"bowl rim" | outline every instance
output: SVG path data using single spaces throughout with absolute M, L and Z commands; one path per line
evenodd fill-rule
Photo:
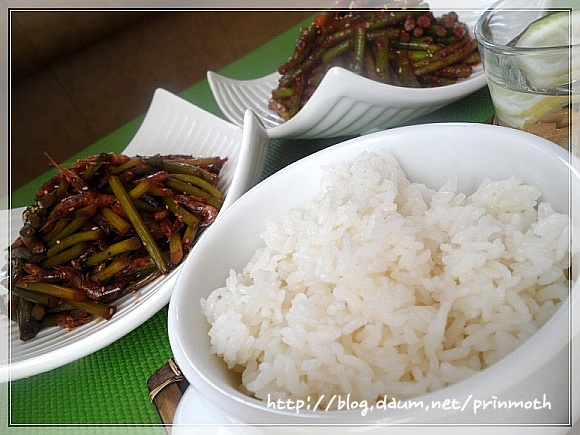
M 506 3 L 506 0 L 500 0 L 483 12 L 477 21 L 474 27 L 474 36 L 478 42 L 480 44 L 487 49 L 496 52 L 500 51 L 506 55 L 513 55 L 548 52 L 568 51 L 571 56 L 571 50 L 580 47 L 580 43 L 555 46 L 536 47 L 520 46 L 510 46 L 492 42 L 485 34 L 483 30 L 484 24 L 491 18 L 491 14 L 498 11 L 507 12 L 515 12 L 527 10 L 532 10 L 541 9 L 531 7 L 527 9 L 519 7 L 500 7 L 501 4 Z M 567 10 L 563 8 L 557 12 L 563 12 Z M 569 10 L 569 15 L 572 15 L 573 11 Z

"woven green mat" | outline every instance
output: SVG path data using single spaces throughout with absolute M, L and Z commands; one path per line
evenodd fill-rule
M 148 321 L 108 347 L 62 367 L 0 387 L 0 403 L 7 401 L 6 424 L 0 416 L 0 434 L 60 434 L 70 432 L 78 433 L 80 424 L 83 433 L 163 433 L 156 411 L 148 398 L 147 378 L 167 361 L 171 354 L 167 333 L 167 306 Z M 220 71 L 227 76 L 245 79 L 260 77 L 274 70 L 288 55 L 299 26 L 297 26 Z M 473 122 L 485 122 L 494 114 L 488 92 L 485 88 L 434 113 L 415 120 L 409 124 L 452 121 Z M 330 140 L 276 140 L 272 143 L 262 178 L 265 178 L 285 166 L 307 155 L 345 139 L 338 138 Z M 104 151 L 120 151 L 129 143 L 142 121 L 142 115 L 75 156 L 70 160 Z M 223 117 L 212 96 L 208 84 L 205 79 L 180 94 L 185 99 L 213 113 Z M 47 176 L 42 176 L 14 192 L 11 199 L 14 207 L 26 205 Z

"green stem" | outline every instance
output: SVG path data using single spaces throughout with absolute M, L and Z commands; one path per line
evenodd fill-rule
M 97 209 L 96 205 L 92 204 L 84 207 L 75 212 L 73 219 L 67 224 L 65 219 L 65 225 L 59 232 L 55 233 L 52 237 L 48 239 L 47 244 L 50 247 L 54 246 L 60 240 L 74 233 L 84 225 L 92 215 L 94 215 Z
M 37 292 L 73 301 L 81 301 L 85 300 L 87 296 L 85 292 L 77 289 L 49 283 L 37 282 L 27 282 L 25 283 L 16 283 L 16 287 L 18 287 Z
M 327 50 L 322 56 L 322 63 L 328 63 L 334 58 L 340 54 L 345 52 L 350 49 L 354 46 L 354 40 L 351 38 L 340 43 Z
M 41 265 L 44 269 L 48 269 L 74 259 L 83 254 L 86 250 L 86 245 L 83 243 L 79 243 L 66 250 L 59 253 L 43 261 Z
M 60 240 L 60 242 L 54 245 L 47 251 L 46 256 L 48 259 L 63 251 L 79 243 L 90 241 L 98 240 L 103 236 L 101 231 L 93 230 L 88 231 L 79 232 Z
M 211 195 L 219 199 L 223 199 L 223 195 L 218 188 L 214 185 L 199 177 L 193 175 L 183 174 L 175 174 L 171 177 L 189 183 L 200 188 L 204 190 Z
M 139 249 L 141 246 L 141 239 L 138 237 L 132 237 L 130 238 L 109 246 L 109 247 L 104 250 L 89 257 L 86 263 L 87 266 L 93 266 L 109 258 L 113 257 L 122 253 Z
M 191 227 L 196 228 L 199 226 L 200 220 L 197 216 L 190 212 L 184 207 L 180 207 L 173 198 L 165 197 L 163 199 L 168 209 L 184 222 L 186 224 Z
M 161 166 L 162 169 L 168 172 L 172 173 L 193 175 L 201 178 L 211 183 L 217 182 L 217 177 L 216 175 L 197 166 L 187 164 L 187 163 L 172 162 L 164 161 Z
M 131 264 L 131 259 L 124 257 L 123 258 L 119 258 L 113 261 L 104 269 L 91 275 L 90 278 L 93 281 L 101 283 L 105 282 L 121 271 L 127 267 Z
M 117 199 L 127 215 L 146 249 L 154 260 L 157 266 L 162 273 L 166 274 L 169 270 L 168 266 L 158 247 L 135 207 L 131 199 L 117 176 L 113 175 L 110 176 L 108 181 Z
M 18 296 L 31 302 L 43 305 L 50 309 L 55 308 L 58 304 L 58 298 L 53 296 L 25 289 L 25 288 L 14 286 L 12 290 L 14 294 Z
M 380 82 L 386 83 L 390 83 L 391 79 L 389 59 L 389 44 L 390 40 L 387 35 L 383 35 L 377 39 L 374 44 L 374 49 L 376 69 L 377 75 Z
M 455 52 L 447 56 L 440 59 L 435 60 L 420 68 L 414 68 L 414 75 L 422 75 L 432 73 L 460 61 L 469 55 L 475 50 L 477 49 L 477 40 L 471 40 L 461 48 Z
M 182 192 L 188 195 L 193 195 L 201 198 L 205 198 L 207 204 L 211 205 L 215 207 L 219 210 L 223 204 L 222 200 L 211 195 L 207 192 L 192 185 L 186 182 L 171 177 L 166 181 L 166 185 L 173 189 L 177 191 Z
M 364 57 L 365 49 L 366 31 L 364 27 L 360 26 L 355 29 L 354 36 L 354 57 L 353 68 L 355 73 L 359 75 L 363 74 Z
M 122 235 L 127 233 L 130 229 L 131 225 L 115 212 L 115 211 L 108 207 L 100 208 L 100 211 L 107 221 Z
M 69 304 L 74 307 L 81 309 L 89 313 L 105 319 L 107 320 L 111 318 L 116 311 L 115 307 L 104 303 L 93 301 L 69 301 Z

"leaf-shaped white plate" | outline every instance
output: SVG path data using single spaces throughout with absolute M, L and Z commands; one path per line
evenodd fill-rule
M 268 108 L 272 90 L 276 88 L 280 77 L 278 72 L 253 80 L 237 80 L 209 71 L 207 77 L 216 102 L 226 117 L 237 125 L 242 125 L 245 109 L 251 109 L 260 117 L 271 138 L 323 138 L 362 134 L 399 125 L 431 112 L 460 99 L 482 88 L 487 82 L 482 68 L 479 64 L 470 77 L 448 86 L 433 88 L 406 88 L 380 83 L 355 74 L 343 68 L 335 67 L 329 70 L 310 99 L 296 115 L 285 123 L 276 112 Z M 494 2 L 487 0 L 467 0 L 460 5 L 452 6 L 449 0 L 431 0 L 429 5 L 436 16 L 452 10 L 458 12 L 459 20 L 468 25 L 472 36 L 477 20 L 484 10 Z
M 250 111 L 246 112 L 243 128 L 231 124 L 162 89 L 155 92 L 151 105 L 139 130 L 124 151 L 126 155 L 183 154 L 229 157 L 221 172 L 219 186 L 226 195 L 222 210 L 224 210 L 259 180 L 269 146 L 269 139 L 259 119 Z M 110 321 L 94 321 L 70 331 L 56 327 L 43 329 L 34 339 L 23 343 L 19 339 L 18 327 L 4 313 L 0 313 L 0 347 L 0 382 L 14 380 L 47 371 L 78 359 L 102 348 L 120 338 L 143 323 L 168 303 L 176 277 L 183 264 L 169 274 L 142 288 L 139 292 L 125 296 L 116 301 L 117 311 Z M 22 223 L 22 208 L 0 212 L 0 227 L 9 231 L 2 231 L 0 239 L 0 249 L 4 250 L 17 236 Z M 5 267 L 5 259 L 3 254 L 0 259 L 0 269 Z M 7 290 L 0 286 L 0 294 Z

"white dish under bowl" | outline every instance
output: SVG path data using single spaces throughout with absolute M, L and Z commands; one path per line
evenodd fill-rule
M 357 410 L 302 412 L 274 410 L 267 407 L 266 403 L 243 394 L 221 358 L 210 353 L 209 326 L 201 310 L 200 301 L 225 283 L 231 269 L 240 272 L 263 242 L 260 237 L 266 222 L 274 220 L 283 212 L 300 206 L 317 194 L 323 167 L 353 160 L 364 151 L 387 150 L 395 156 L 410 180 L 437 189 L 451 176 L 457 176 L 459 191 L 470 195 L 485 178 L 504 179 L 514 176 L 542 190 L 542 200 L 549 201 L 557 212 L 572 214 L 574 229 L 580 224 L 578 193 L 580 188 L 579 160 L 551 142 L 524 132 L 486 124 L 444 123 L 401 127 L 356 138 L 328 148 L 303 159 L 279 171 L 249 191 L 224 213 L 211 232 L 193 248 L 205 254 L 189 256 L 170 300 L 168 321 L 170 342 L 176 360 L 197 395 L 196 404 L 204 400 L 219 407 L 228 415 L 215 417 L 222 424 L 396 425 L 390 433 L 386 427 L 364 427 L 365 431 L 402 434 L 419 433 L 414 425 L 471 425 L 469 433 L 495 434 L 499 429 L 488 424 L 513 425 L 506 433 L 537 434 L 565 434 L 580 414 L 579 387 L 567 383 L 580 375 L 580 321 L 576 315 L 570 322 L 569 312 L 580 311 L 580 284 L 574 283 L 571 295 L 537 333 L 513 352 L 490 367 L 460 382 L 416 399 L 429 403 L 454 399 L 462 404 L 474 400 L 542 398 L 545 393 L 551 400 L 551 410 L 488 409 L 480 412 L 436 409 L 401 409 L 363 415 Z M 466 427 L 445 428 L 445 433 L 466 433 Z M 441 433 L 439 427 L 429 427 L 430 433 Z M 191 425 L 196 417 L 190 414 L 186 422 Z M 523 422 L 531 426 L 522 428 L 514 427 Z M 181 409 L 177 415 L 183 418 L 187 410 Z M 574 346 L 568 347 L 570 337 L 574 337 Z M 571 191 L 575 201 L 569 202 Z M 348 427 L 341 427 L 346 434 Z
M 247 190 L 259 180 L 269 147 L 269 139 L 261 123 L 249 110 L 246 115 L 243 128 L 229 123 L 162 89 L 157 89 L 142 125 L 123 152 L 127 155 L 186 154 L 227 157 L 228 159 L 221 172 L 219 186 L 226 195 L 222 210 L 226 209 Z M 42 329 L 34 339 L 26 342 L 19 341 L 18 326 L 9 320 L 5 314 L 0 312 L 0 382 L 19 379 L 50 370 L 85 356 L 104 347 L 125 335 L 146 321 L 168 303 L 177 274 L 181 268 L 181 265 L 167 275 L 156 280 L 136 293 L 125 296 L 116 301 L 117 311 L 109 321 L 94 321 L 72 330 L 55 327 Z M 2 251 L 15 240 L 22 225 L 22 208 L 0 211 L 0 227 L 8 230 L 1 233 L 0 247 Z M 5 267 L 5 259 L 2 254 L 0 269 Z M 0 286 L 0 296 L 7 290 Z
M 212 92 L 221 110 L 228 119 L 237 125 L 242 125 L 245 109 L 250 108 L 260 117 L 271 138 L 288 138 L 301 139 L 324 138 L 363 134 L 381 129 L 397 126 L 437 110 L 482 88 L 487 84 L 482 66 L 478 64 L 470 77 L 447 86 L 431 88 L 407 88 L 376 82 L 339 67 L 331 68 L 309 100 L 295 116 L 286 122 L 274 111 L 268 108 L 272 90 L 277 87 L 280 74 L 276 72 L 253 80 L 238 80 L 229 78 L 209 70 L 207 76 Z M 458 14 L 459 20 L 467 24 L 473 38 L 473 30 L 480 15 L 492 2 L 488 0 L 471 0 L 453 7 L 448 0 L 430 0 L 429 5 L 436 17 L 454 9 Z

